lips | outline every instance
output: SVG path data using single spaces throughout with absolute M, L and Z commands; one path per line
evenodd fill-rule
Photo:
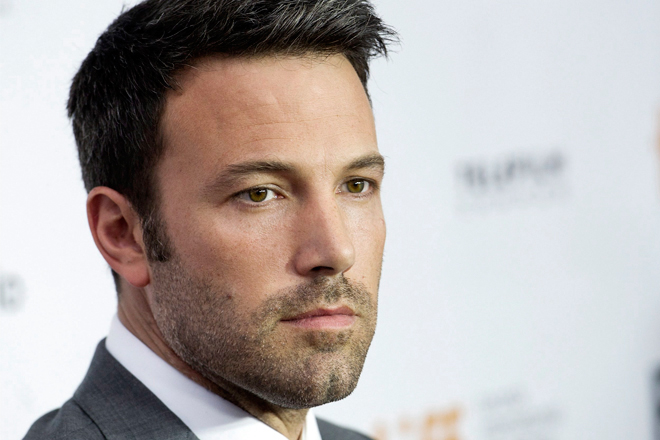
M 326 329 L 340 329 L 350 326 L 356 319 L 356 314 L 352 309 L 346 306 L 331 308 L 320 308 L 303 313 L 290 318 L 283 319 L 282 322 L 296 327 L 319 330 Z

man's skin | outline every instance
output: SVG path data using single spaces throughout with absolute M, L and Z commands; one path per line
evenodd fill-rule
M 357 347 L 367 347 L 373 331 L 385 232 L 379 190 L 383 175 L 382 157 L 378 153 L 373 116 L 368 98 L 354 69 L 342 55 L 324 57 L 207 58 L 179 74 L 179 89 L 168 93 L 160 127 L 166 147 L 156 169 L 161 219 L 175 254 L 180 277 L 213 286 L 214 300 L 228 306 L 211 310 L 206 319 L 217 319 L 222 337 L 237 344 L 244 340 L 235 334 L 257 336 L 252 319 L 274 295 L 320 279 L 331 283 L 343 278 L 367 291 L 371 308 L 341 297 L 334 303 L 317 302 L 311 309 L 333 313 L 314 317 L 287 316 L 276 319 L 268 329 L 265 346 L 268 355 L 286 366 L 304 361 L 309 375 L 302 378 L 319 387 L 333 377 L 343 378 Z M 88 197 L 88 217 L 95 243 L 110 266 L 122 277 L 117 316 L 128 329 L 158 355 L 188 377 L 249 412 L 290 439 L 299 439 L 307 409 L 286 407 L 251 390 L 230 367 L 203 375 L 174 351 L 168 326 L 176 313 L 163 304 L 169 281 L 166 271 L 175 266 L 148 261 L 138 216 L 123 195 L 106 187 L 93 188 Z M 167 302 L 185 295 L 194 308 L 202 290 L 168 292 Z M 201 308 L 188 313 L 193 321 L 208 311 Z

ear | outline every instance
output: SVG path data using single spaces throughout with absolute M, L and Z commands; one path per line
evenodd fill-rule
M 142 236 L 142 231 L 138 215 L 124 196 L 116 191 L 107 187 L 95 187 L 90 191 L 87 201 L 87 213 L 89 225 L 96 245 L 104 258 L 114 271 L 123 277 L 127 282 L 136 287 L 144 287 L 150 283 L 150 273 Z

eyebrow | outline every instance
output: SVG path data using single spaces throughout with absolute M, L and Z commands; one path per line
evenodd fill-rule
M 383 156 L 377 153 L 373 153 L 356 159 L 349 164 L 345 168 L 346 171 L 350 171 L 369 168 L 375 169 L 381 172 L 384 172 L 385 164 L 385 160 Z
M 203 191 L 207 193 L 211 193 L 230 186 L 243 179 L 255 174 L 268 173 L 278 174 L 283 173 L 295 173 L 296 169 L 294 165 L 276 160 L 261 160 L 257 161 L 250 161 L 228 165 L 225 170 L 210 183 Z M 374 169 L 384 174 L 385 159 L 382 155 L 375 153 L 357 158 L 344 167 L 344 171 L 354 171 L 362 169 Z

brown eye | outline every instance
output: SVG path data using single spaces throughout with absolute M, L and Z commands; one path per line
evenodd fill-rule
M 368 182 L 367 182 L 363 180 L 353 180 L 346 183 L 346 187 L 349 193 L 361 193 L 365 191 L 365 190 L 368 186 Z
M 269 190 L 264 188 L 255 188 L 248 191 L 249 199 L 253 202 L 261 202 L 265 201 L 268 196 L 268 194 Z
M 241 200 L 246 203 L 253 204 L 264 204 L 270 201 L 281 197 L 275 190 L 265 187 L 255 187 L 246 189 L 234 195 L 235 198 Z

